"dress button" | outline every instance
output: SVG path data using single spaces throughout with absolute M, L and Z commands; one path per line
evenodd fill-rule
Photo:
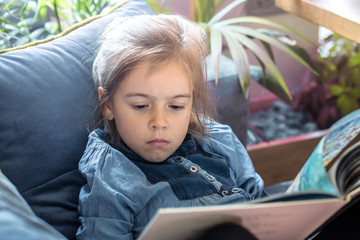
M 232 188 L 231 191 L 233 193 L 238 193 L 239 191 L 239 189 L 237 188 Z
M 197 167 L 195 166 L 190 166 L 189 170 L 194 173 L 198 171 Z
M 206 175 L 206 177 L 209 181 L 213 181 L 216 179 L 211 175 Z
M 228 195 L 228 191 L 224 190 L 223 189 L 222 194 L 223 196 L 227 196 Z

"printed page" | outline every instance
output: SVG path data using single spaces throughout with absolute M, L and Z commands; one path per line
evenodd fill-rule
M 355 111 L 337 122 L 330 128 L 328 133 L 325 138 L 323 149 L 323 157 L 324 165 L 327 170 L 333 165 L 334 165 L 339 156 L 345 150 L 349 147 L 349 144 L 353 144 L 358 142 L 360 131 L 360 111 Z
M 339 191 L 337 189 L 335 175 L 336 169 L 333 168 L 332 173 L 329 175 L 329 170 L 333 165 L 337 166 L 336 160 L 338 159 L 338 155 L 347 147 L 350 142 L 358 137 L 360 133 L 360 110 L 356 110 L 339 120 L 330 128 L 328 133 L 322 138 L 318 145 L 296 177 L 293 183 L 289 188 L 287 192 L 293 192 L 313 190 L 323 191 L 340 195 Z
M 293 192 L 312 191 L 322 191 L 339 195 L 338 191 L 334 187 L 329 179 L 325 168 L 323 162 L 323 148 L 325 137 L 323 137 L 320 141 L 316 148 L 302 168 L 287 191 L 287 193 Z
M 331 166 L 328 172 L 328 174 L 333 182 L 333 184 L 336 188 L 342 195 L 346 195 L 351 192 L 357 189 L 360 191 L 360 135 L 358 135 L 351 141 L 353 142 L 349 148 L 345 148 L 338 158 L 342 161 L 336 161 L 336 163 Z
M 296 240 L 304 239 L 321 225 L 326 220 L 342 207 L 345 202 L 336 198 L 331 199 L 300 201 L 250 204 L 252 203 L 231 205 L 204 207 L 160 209 L 158 213 L 141 235 L 139 240 L 168 240 L 166 239 L 179 240 L 190 239 L 198 234 L 205 229 L 222 222 L 236 222 L 240 224 L 261 240 L 273 240 L 289 239 Z

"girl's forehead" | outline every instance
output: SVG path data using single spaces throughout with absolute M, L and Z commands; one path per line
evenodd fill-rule
M 152 92 L 163 95 L 167 93 L 172 94 L 178 92 L 192 92 L 193 88 L 193 81 L 188 72 L 183 66 L 174 61 L 160 66 L 155 68 L 154 69 L 150 63 L 146 63 L 139 65 L 131 70 L 121 82 L 118 87 L 124 91 L 140 91 L 146 93 L 152 93 Z
M 127 76 L 132 74 L 133 72 L 138 71 L 141 69 L 140 71 L 144 74 L 144 77 L 148 78 L 152 76 L 154 74 L 158 72 L 160 72 L 167 68 L 169 66 L 176 66 L 177 69 L 181 69 L 181 72 L 187 75 L 189 79 L 194 79 L 195 72 L 192 70 L 189 64 L 186 64 L 180 61 L 169 59 L 168 60 L 152 61 L 144 61 L 139 63 L 130 69 L 127 75 Z
M 166 60 L 149 61 L 143 62 L 139 64 L 140 68 L 141 66 L 145 66 L 146 69 L 147 67 L 147 74 L 151 75 L 154 72 L 166 67 L 170 65 L 176 65 L 177 68 L 180 68 L 185 72 L 191 76 L 190 71 L 187 64 L 183 63 L 183 61 L 171 59 L 164 59 Z

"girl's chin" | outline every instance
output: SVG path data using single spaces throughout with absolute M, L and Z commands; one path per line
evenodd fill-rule
M 146 161 L 154 163 L 160 163 L 166 160 L 171 154 L 169 155 L 159 155 L 149 156 L 151 157 L 147 156 L 146 158 L 143 157 Z

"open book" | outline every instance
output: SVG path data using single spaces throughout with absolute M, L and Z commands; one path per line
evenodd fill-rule
M 317 232 L 324 224 L 339 214 L 344 209 L 360 199 L 360 109 L 347 115 L 335 123 L 321 140 L 285 194 L 276 195 L 252 202 L 218 206 L 175 208 L 160 209 L 138 239 L 145 240 L 155 239 L 160 240 L 181 240 L 188 239 L 211 227 L 221 223 L 230 222 L 239 224 L 250 232 L 258 239 L 305 239 L 312 234 Z

